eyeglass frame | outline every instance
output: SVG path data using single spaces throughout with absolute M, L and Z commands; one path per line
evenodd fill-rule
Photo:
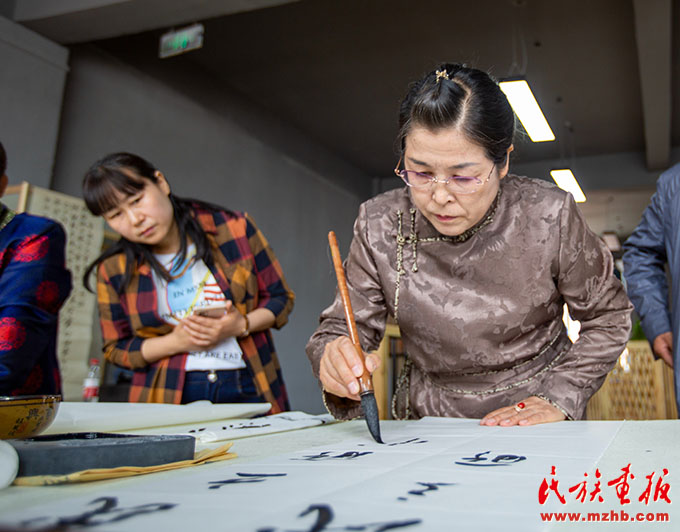
M 398 170 L 403 160 L 403 154 L 394 169 L 394 173 L 409 187 L 417 189 L 425 189 L 426 187 L 430 187 L 436 183 L 440 183 L 444 185 L 448 191 L 465 195 L 473 194 L 479 191 L 490 179 L 492 173 L 496 166 L 496 164 L 494 163 L 487 177 L 482 181 L 475 177 L 471 177 L 479 181 L 479 186 L 475 190 L 468 192 L 458 190 L 456 191 L 452 191 L 448 187 L 449 183 L 451 183 L 455 176 L 449 176 L 442 180 L 433 175 L 428 177 L 430 178 L 428 182 L 422 185 L 416 185 L 409 183 L 403 173 L 406 172 L 413 172 L 417 174 L 426 175 L 426 174 L 412 170 Z

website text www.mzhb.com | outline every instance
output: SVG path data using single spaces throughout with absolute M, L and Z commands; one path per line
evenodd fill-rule
M 653 513 L 651 512 L 647 513 L 641 512 L 633 514 L 629 514 L 623 510 L 618 511 L 612 510 L 608 513 L 604 512 L 580 513 L 581 512 L 540 512 L 541 520 L 545 522 L 551 521 L 562 522 L 624 522 L 628 521 L 647 522 L 670 522 L 669 514 L 661 512 Z

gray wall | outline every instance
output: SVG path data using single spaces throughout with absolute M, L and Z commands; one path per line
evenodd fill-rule
M 1 104 L 0 139 L 8 154 L 8 174 L 11 184 L 17 184 L 24 180 L 38 186 L 49 187 L 56 144 L 61 104 L 65 80 L 68 70 L 68 50 L 0 16 L 0 100 Z
M 0 2 L 0 15 L 1 15 L 7 18 L 12 18 L 15 10 L 16 0 L 4 0 Z
M 113 151 L 132 151 L 148 159 L 164 172 L 177 194 L 211 201 L 236 210 L 248 210 L 271 243 L 297 299 L 289 324 L 274 334 L 293 408 L 313 413 L 324 411 L 317 382 L 313 377 L 304 350 L 305 343 L 317 325 L 319 312 L 330 303 L 336 287 L 326 243 L 328 230 L 335 229 L 345 254 L 350 241 L 352 224 L 359 204 L 368 194 L 370 180 L 311 141 L 251 108 L 238 96 L 211 89 L 210 80 L 192 79 L 191 87 L 172 80 L 185 77 L 175 71 L 162 81 L 160 72 L 152 76 L 89 47 L 72 50 L 71 69 L 65 94 L 59 143 L 53 181 L 53 189 L 79 197 L 81 179 L 88 166 L 98 158 Z M 298 157 L 303 150 L 309 150 L 308 158 Z

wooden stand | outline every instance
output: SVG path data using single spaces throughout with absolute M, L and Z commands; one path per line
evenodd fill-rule
M 629 419 L 633 420 L 654 419 L 677 419 L 678 416 L 673 383 L 673 371 L 661 360 L 655 360 L 648 342 L 644 340 L 628 341 L 626 349 L 610 372 L 601 388 L 589 401 L 587 409 L 587 420 L 612 420 Z

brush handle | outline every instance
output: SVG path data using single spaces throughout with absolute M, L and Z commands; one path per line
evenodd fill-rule
M 373 387 L 370 375 L 365 365 L 365 358 L 360 343 L 348 290 L 346 280 L 336 236 L 334 231 L 330 231 L 328 237 L 332 258 L 337 280 L 338 288 L 342 299 L 345 316 L 350 338 L 362 362 L 364 371 L 358 379 L 360 385 L 361 393 L 373 392 Z

